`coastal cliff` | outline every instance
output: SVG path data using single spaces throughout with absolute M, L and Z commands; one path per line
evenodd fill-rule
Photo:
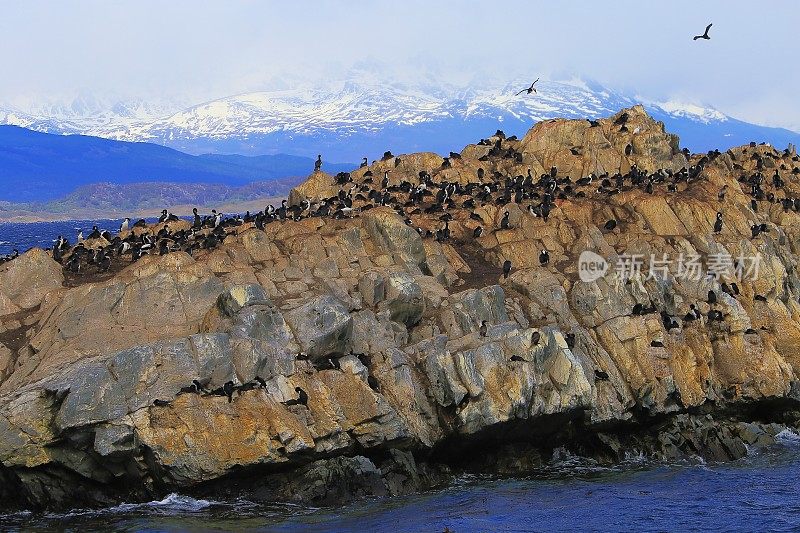
M 679 140 L 637 106 L 600 121 L 552 120 L 536 124 L 522 140 L 493 136 L 445 159 L 433 153 L 387 156 L 346 176 L 316 172 L 291 192 L 289 204 L 303 206 L 366 187 L 395 197 L 356 197 L 345 213 L 230 227 L 223 244 L 208 251 L 149 255 L 107 273 L 79 275 L 65 271 L 47 251 L 33 249 L 0 268 L 0 506 L 11 508 L 92 506 L 154 498 L 172 491 L 205 494 L 248 492 L 267 498 L 329 503 L 361 495 L 399 494 L 446 482 L 455 472 L 474 470 L 504 474 L 522 473 L 565 451 L 612 463 L 636 452 L 662 459 L 696 455 L 717 460 L 740 458 L 750 445 L 767 444 L 785 427 L 796 427 L 800 418 L 800 279 L 797 274 L 800 216 L 791 200 L 800 196 L 800 164 L 794 151 L 753 144 L 722 153 L 690 154 L 680 150 Z M 548 213 L 527 208 L 533 197 L 502 199 L 508 178 L 522 183 L 529 174 L 560 179 Z M 427 183 L 460 185 L 447 206 L 430 210 L 406 201 L 408 189 Z M 254 382 L 257 376 L 264 384 L 227 396 L 184 392 L 196 378 L 212 389 Z M 607 262 L 598 275 L 583 281 L 580 258 L 589 250 Z M 656 259 L 671 261 L 663 276 L 652 275 Z M 762 194 L 755 194 L 749 179 L 763 174 Z M 699 275 L 679 270 L 695 257 Z M 430 187 L 421 204 L 431 206 L 437 189 Z M 308 394 L 307 404 L 297 403 L 297 386 Z M 614 175 L 634 177 L 618 187 Z

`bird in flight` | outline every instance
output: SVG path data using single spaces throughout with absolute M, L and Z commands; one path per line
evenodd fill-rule
M 537 78 L 529 87 L 518 92 L 515 96 L 517 96 L 523 93 L 529 94 L 538 92 L 534 86 L 539 80 L 539 78 Z
M 694 35 L 693 40 L 701 39 L 710 40 L 710 37 L 708 33 L 713 24 L 709 23 L 705 30 L 704 34 L 695 36 Z

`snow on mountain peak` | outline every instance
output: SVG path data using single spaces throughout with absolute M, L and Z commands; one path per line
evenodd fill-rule
M 712 108 L 675 101 L 655 102 L 618 93 L 593 82 L 579 79 L 560 81 L 542 79 L 537 85 L 538 93 L 516 95 L 534 80 L 520 79 L 499 83 L 483 82 L 464 85 L 441 83 L 424 77 L 414 82 L 382 79 L 368 73 L 352 72 L 342 78 L 319 83 L 283 84 L 276 90 L 253 92 L 230 96 L 183 108 L 175 113 L 175 107 L 154 105 L 136 101 L 106 105 L 86 95 L 67 105 L 48 104 L 21 112 L 0 110 L 0 123 L 21 125 L 33 129 L 54 133 L 76 133 L 129 141 L 150 141 L 196 152 L 217 150 L 216 146 L 234 140 L 237 148 L 263 154 L 267 150 L 290 151 L 289 144 L 302 137 L 331 141 L 419 126 L 443 132 L 486 130 L 496 124 L 515 129 L 526 129 L 535 122 L 552 118 L 595 118 L 610 115 L 622 108 L 641 103 L 660 120 L 676 119 L 705 125 L 726 122 L 729 118 Z M 418 145 L 409 140 L 412 145 L 423 147 L 427 141 L 421 137 Z M 260 142 L 270 136 L 274 142 L 266 145 Z
M 690 118 L 706 124 L 713 121 L 724 122 L 728 120 L 728 117 L 715 109 L 694 104 L 690 104 L 674 101 L 668 101 L 666 102 L 657 102 L 654 104 L 666 112 L 675 116 Z

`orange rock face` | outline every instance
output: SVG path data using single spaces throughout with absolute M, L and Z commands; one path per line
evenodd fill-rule
M 586 427 L 608 427 L 642 416 L 661 416 L 704 406 L 794 398 L 800 369 L 800 281 L 796 269 L 800 213 L 779 200 L 800 196 L 798 156 L 768 146 L 742 147 L 721 154 L 687 155 L 679 149 L 678 140 L 637 106 L 600 121 L 554 120 L 537 124 L 521 140 L 491 137 L 446 159 L 429 153 L 402 155 L 353 171 L 345 184 L 319 171 L 291 192 L 289 205 L 298 206 L 296 220 L 272 221 L 261 230 L 248 223 L 233 229 L 217 249 L 153 255 L 97 278 L 65 277 L 60 266 L 39 249 L 0 267 L 0 462 L 36 485 L 35 469 L 72 472 L 105 487 L 125 481 L 147 495 L 153 486 L 180 488 L 227 476 L 243 467 L 276 467 L 365 450 L 400 448 L 429 451 L 452 438 L 490 432 L 510 422 L 534 431 L 542 421 L 572 419 L 581 413 Z M 546 191 L 534 185 L 517 199 L 513 183 L 546 183 L 552 167 L 559 184 L 546 219 L 537 210 Z M 353 203 L 337 216 L 309 216 L 339 191 Z M 588 250 L 606 261 L 606 271 L 588 281 L 578 259 Z M 259 384 L 226 395 L 186 391 L 196 378 L 211 392 L 226 384 Z M 749 178 L 762 172 L 764 194 L 753 206 Z M 435 206 L 442 184 L 459 184 L 444 204 Z M 642 270 L 621 274 L 630 258 L 642 259 Z M 714 277 L 707 273 L 727 256 L 727 269 Z M 758 269 L 736 273 L 745 263 L 758 256 Z M 651 275 L 664 258 L 670 259 L 661 276 Z M 722 212 L 725 224 L 715 232 L 716 212 Z M 699 276 L 685 272 L 695 256 Z M 410 201 L 410 191 L 419 190 L 421 202 Z M 52 480 L 55 497 L 63 487 Z M 696 308 L 700 319 L 686 319 Z

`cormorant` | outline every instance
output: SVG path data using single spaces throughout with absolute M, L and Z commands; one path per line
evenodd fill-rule
M 533 93 L 537 93 L 538 95 L 535 85 L 539 80 L 539 78 L 537 78 L 529 87 L 518 92 L 515 96 L 517 96 L 523 93 L 529 94 Z
M 706 27 L 704 33 L 701 35 L 697 35 L 693 37 L 693 40 L 701 39 L 710 40 L 709 31 L 713 24 L 714 23 L 709 23 Z

